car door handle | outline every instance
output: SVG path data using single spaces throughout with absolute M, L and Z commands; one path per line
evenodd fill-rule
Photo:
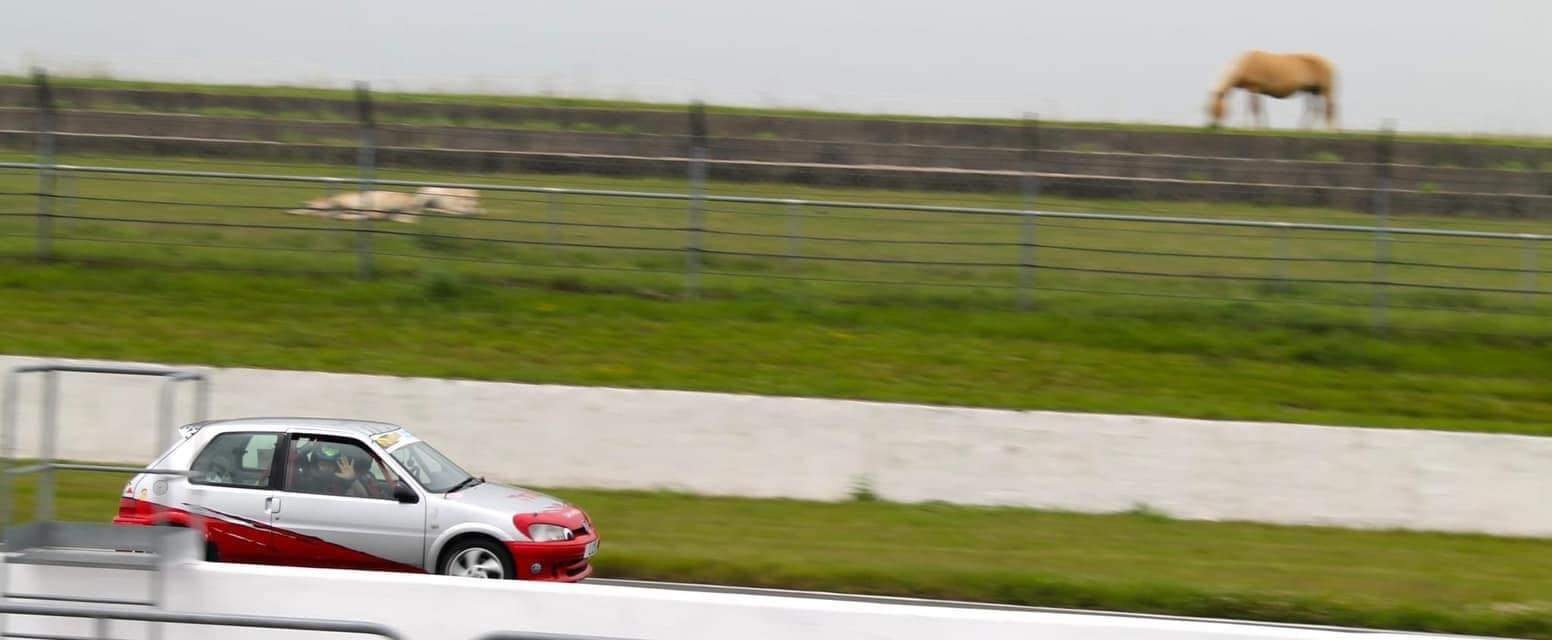
M 276 514 L 280 512 L 281 508 L 281 500 L 277 497 L 266 497 L 265 502 L 265 510 L 267 513 Z

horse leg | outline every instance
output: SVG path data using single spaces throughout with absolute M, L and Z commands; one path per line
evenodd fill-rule
M 1260 116 L 1260 104 L 1258 100 L 1258 95 L 1252 90 L 1246 92 L 1247 108 L 1246 112 L 1249 119 L 1249 128 L 1254 128 L 1259 126 Z
M 1307 130 L 1311 128 L 1315 119 L 1318 108 L 1317 101 L 1322 98 L 1319 94 L 1311 93 L 1306 96 L 1300 120 L 1300 130 Z
M 1336 106 L 1332 95 L 1329 92 L 1323 95 L 1326 126 L 1328 130 L 1336 130 Z
M 1266 115 L 1263 109 L 1263 99 L 1260 94 L 1252 92 L 1250 95 L 1251 109 L 1255 126 L 1264 129 L 1268 127 L 1268 123 Z

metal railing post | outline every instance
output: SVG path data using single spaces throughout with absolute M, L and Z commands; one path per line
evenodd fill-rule
M 58 198 L 62 203 L 53 210 L 68 215 L 79 215 L 76 178 L 74 173 L 66 171 L 58 171 L 56 175 Z
M 356 99 L 360 139 L 358 148 L 359 192 L 361 200 L 358 204 L 362 207 L 360 214 L 356 236 L 357 268 L 358 276 L 364 279 L 371 278 L 373 274 L 372 241 L 372 217 L 378 213 L 375 209 L 380 205 L 374 199 L 368 202 L 368 194 L 372 192 L 375 162 L 375 124 L 370 91 L 366 83 L 356 83 Z
M 208 378 L 201 377 L 195 380 L 196 387 L 193 405 L 194 414 L 193 421 L 202 421 L 209 418 L 211 410 L 211 397 L 210 382 Z
M 33 70 L 33 80 L 37 104 L 37 154 L 39 158 L 36 239 L 36 250 L 38 259 L 47 260 L 53 257 L 53 204 L 56 182 L 56 141 L 55 134 L 57 114 L 51 88 L 45 70 L 38 68 Z
M 785 220 L 786 250 L 789 266 L 796 266 L 798 256 L 800 252 L 801 214 L 802 202 L 798 200 L 787 200 L 785 204 Z
M 699 279 L 702 264 L 701 232 L 704 222 L 704 194 L 706 177 L 707 129 L 704 106 L 700 101 L 692 103 L 689 113 L 690 127 L 689 181 L 690 196 L 688 204 L 685 295 L 690 298 L 698 297 L 700 288 Z
M 1535 236 L 1530 234 L 1521 234 L 1523 244 L 1521 269 L 1523 274 L 1522 288 L 1528 293 L 1537 293 L 1539 288 L 1539 280 L 1537 272 L 1537 260 L 1538 244 Z
M 1374 195 L 1374 209 L 1377 220 L 1375 227 L 1375 256 L 1373 280 L 1374 294 L 1372 305 L 1373 324 L 1375 329 L 1382 331 L 1387 327 L 1389 264 L 1391 260 L 1391 252 L 1389 228 L 1389 214 L 1391 194 L 1391 170 L 1394 121 L 1387 120 L 1376 140 L 1376 169 L 1377 183 Z
M 43 400 L 42 427 L 40 447 L 40 458 L 45 466 L 40 472 L 35 498 L 35 520 L 39 522 L 52 521 L 54 513 L 55 472 L 53 468 L 57 438 L 57 413 L 59 374 L 55 371 L 46 371 L 43 380 Z
M 14 487 L 10 471 L 16 464 L 18 406 L 20 389 L 20 373 L 10 372 L 5 376 L 3 394 L 0 398 L 0 421 L 0 457 L 4 462 L 4 466 L 0 473 L 0 527 L 9 527 L 15 524 L 12 520 L 13 493 Z M 5 563 L 0 563 L 1 568 Z
M 1286 293 L 1289 289 L 1289 260 L 1290 256 L 1289 239 L 1289 226 L 1285 223 L 1279 223 L 1277 227 L 1277 236 L 1275 240 L 1277 290 Z
M 559 190 L 553 189 L 547 190 L 546 211 L 546 215 L 548 222 L 548 242 L 553 245 L 560 243 L 560 236 L 559 221 L 561 214 L 559 199 L 561 194 Z
M 1020 218 L 1020 249 L 1017 305 L 1019 309 L 1029 309 L 1033 303 L 1033 290 L 1036 265 L 1036 240 L 1038 215 L 1034 210 L 1040 187 L 1037 171 L 1039 144 L 1039 116 L 1026 114 L 1022 129 L 1021 177 L 1022 211 Z

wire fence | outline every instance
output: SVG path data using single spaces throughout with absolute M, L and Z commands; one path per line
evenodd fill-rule
M 714 160 L 703 110 L 693 108 L 682 157 L 630 159 L 654 164 L 661 177 L 643 181 L 636 166 L 602 164 L 596 159 L 453 150 L 384 149 L 369 92 L 358 91 L 355 145 L 336 145 L 334 163 L 300 164 L 293 159 L 159 157 L 142 167 L 60 163 L 62 142 L 46 79 L 39 76 L 36 162 L 0 162 L 0 256 L 202 268 L 355 274 L 361 277 L 465 277 L 552 287 L 688 297 L 779 297 L 796 301 L 830 301 L 1149 315 L 1228 314 L 1248 322 L 1419 329 L 1535 337 L 1552 335 L 1548 243 L 1535 220 L 1429 220 L 1428 226 L 1393 225 L 1389 136 L 1377 139 L 1376 185 L 1351 192 L 1377 214 L 1371 217 L 1327 211 L 1295 221 L 1271 220 L 1255 208 L 1231 220 L 1200 212 L 1143 214 L 1046 206 L 1045 198 L 1064 178 L 1037 171 L 1039 129 L 1030 122 L 1017 171 L 981 172 L 1013 185 L 1006 194 L 960 182 L 946 192 L 846 190 L 848 173 L 825 174 L 814 167 Z M 427 205 L 409 194 L 431 186 L 478 190 L 479 214 Z M 819 172 L 752 188 L 727 167 L 752 167 L 759 170 Z M 402 204 L 389 207 L 365 200 L 308 210 L 309 200 L 396 191 Z M 1137 189 L 1134 183 L 1088 181 L 1083 188 Z M 450 170 L 417 154 L 464 162 Z M 353 162 L 357 175 L 339 176 L 339 162 Z M 279 153 L 299 145 L 270 144 Z
M 741 192 L 778 196 L 795 187 L 930 191 L 955 193 L 1016 194 L 1026 172 L 1041 177 L 1045 195 L 1076 199 L 1169 202 L 1230 202 L 1367 212 L 1375 191 L 1372 164 L 1331 161 L 1307 168 L 1283 161 L 1194 158 L 1133 154 L 1141 159 L 1117 163 L 1074 156 L 1102 154 L 1043 150 L 1039 164 L 1023 170 L 1013 150 L 982 162 L 935 156 L 912 161 L 854 156 L 826 158 L 807 150 L 773 153 L 730 146 L 719 138 L 707 161 L 709 179 L 739 186 Z M 629 149 L 608 154 L 611 145 L 590 143 L 574 136 L 564 136 L 564 143 L 537 145 L 531 137 L 489 145 L 465 138 L 459 147 L 378 146 L 378 166 L 398 171 L 436 173 L 504 172 L 569 176 L 577 187 L 628 176 L 650 179 L 676 179 L 687 173 L 689 161 L 680 143 L 670 148 Z M 256 140 L 204 137 L 110 133 L 59 132 L 54 134 L 63 155 L 93 156 L 130 154 L 152 156 L 171 162 L 197 163 L 217 158 L 226 163 L 288 171 L 300 164 L 353 166 L 358 147 L 347 138 Z M 1533 171 L 1491 171 L 1397 166 L 1393 197 L 1397 212 L 1429 215 L 1532 217 L 1552 208 L 1552 179 Z M 28 145 L 36 134 L 31 130 L 0 131 L 0 144 L 13 147 Z
M 1239 202 L 1372 212 L 1380 163 L 1388 166 L 1391 210 L 1402 213 L 1535 217 L 1552 205 L 1552 147 L 1404 142 L 1404 161 L 1375 162 L 1391 143 L 1384 139 L 1185 135 L 1180 132 L 1108 131 L 1070 127 L 1041 128 L 1037 120 L 1008 124 L 829 119 L 722 114 L 706 150 L 706 177 L 718 183 L 738 184 L 740 193 L 787 197 L 795 185 L 826 188 L 902 189 L 985 194 L 1020 194 L 1027 174 L 1039 175 L 1043 195 L 1109 200 Z M 372 123 L 375 166 L 389 171 L 438 173 L 503 172 L 570 176 L 569 186 L 608 188 L 607 179 L 624 175 L 675 180 L 687 174 L 694 140 L 683 115 L 671 111 L 498 107 L 400 102 L 380 106 L 394 123 Z M 126 153 L 210 158 L 288 173 L 298 163 L 355 164 L 362 130 L 360 105 L 335 99 L 266 97 L 219 95 L 188 96 L 75 89 L 73 95 L 90 107 L 136 107 L 141 111 L 72 110 L 50 126 L 62 154 Z M 40 109 L 0 109 L 0 145 L 25 144 L 42 128 Z M 0 93 L 13 96 L 22 88 L 0 85 Z
M 1231 313 L 1241 306 L 1261 309 L 1268 320 L 1543 335 L 1552 300 L 1552 236 L 1531 233 L 993 208 L 548 187 L 516 184 L 374 179 L 371 188 L 409 193 L 427 186 L 478 189 L 481 216 L 424 209 L 348 208 L 289 216 L 311 198 L 359 190 L 361 178 L 0 162 L 0 245 L 9 256 L 185 267 L 421 277 L 428 269 L 472 278 L 555 287 L 693 297 L 775 296 L 803 300 L 1051 310 L 1104 308 L 1123 313 L 1184 313 L 1210 304 Z

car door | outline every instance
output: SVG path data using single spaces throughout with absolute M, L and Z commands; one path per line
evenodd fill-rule
M 207 537 L 221 560 L 231 562 L 268 563 L 274 560 L 267 506 L 273 498 L 277 474 L 271 473 L 284 434 L 276 432 L 233 432 L 216 435 L 203 447 L 191 465 L 185 505 L 174 505 L 200 517 Z
M 283 484 L 272 503 L 269 515 L 277 550 L 286 564 L 335 568 L 422 571 L 425 541 L 425 500 L 420 496 L 411 504 L 394 499 L 393 487 L 401 481 L 363 442 L 350 438 L 304 433 L 291 433 Z

